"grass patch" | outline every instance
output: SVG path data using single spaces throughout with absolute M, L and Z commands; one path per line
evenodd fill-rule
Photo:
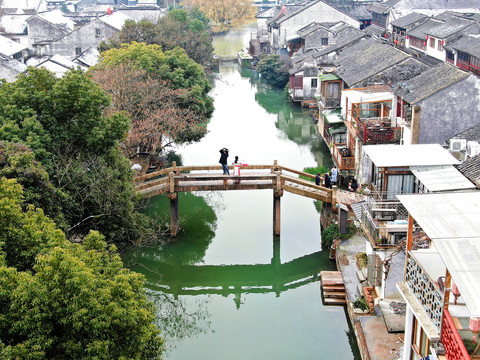
M 320 174 L 323 178 L 323 173 L 324 175 L 327 171 L 325 167 L 323 166 L 320 166 L 316 167 L 307 167 L 303 169 L 303 172 L 313 175 Z M 302 179 L 307 180 L 314 182 L 315 178 L 311 178 L 300 175 L 299 177 Z

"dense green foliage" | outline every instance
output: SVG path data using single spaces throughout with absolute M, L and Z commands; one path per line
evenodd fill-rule
M 329 249 L 332 245 L 333 241 L 336 239 L 341 239 L 343 240 L 348 239 L 355 234 L 356 230 L 357 230 L 355 224 L 351 221 L 347 221 L 347 232 L 344 234 L 339 233 L 338 224 L 334 223 L 331 224 L 326 228 L 322 231 L 322 244 L 325 248 Z
M 143 288 L 143 276 L 124 269 L 114 246 L 108 247 L 99 232 L 93 232 L 86 236 L 82 244 L 73 244 L 67 241 L 65 236 L 43 212 L 30 206 L 26 211 L 22 210 L 22 190 L 15 180 L 0 178 L 0 359 L 139 359 L 158 359 L 161 353 L 162 341 L 154 324 L 154 311 L 151 303 L 147 302 Z
M 156 24 L 146 20 L 140 20 L 138 23 L 132 20 L 126 21 L 121 31 L 107 43 L 103 43 L 99 46 L 101 52 L 114 48 L 119 48 L 124 44 L 129 44 L 134 42 L 160 45 L 163 51 L 169 51 L 179 47 L 185 50 L 189 57 L 199 64 L 206 68 L 210 65 L 213 54 L 213 49 L 212 40 L 209 30 L 209 22 L 204 13 L 195 8 L 188 11 L 184 10 L 172 10 L 164 17 L 160 18 Z
M 25 187 L 25 203 L 40 207 L 66 231 L 69 237 L 83 237 L 91 230 L 98 230 L 104 234 L 109 242 L 139 242 L 147 233 L 150 237 L 153 233 L 149 218 L 135 212 L 136 196 L 133 190 L 131 166 L 118 149 L 118 143 L 124 139 L 129 126 L 128 118 L 119 112 L 108 116 L 102 115 L 110 102 L 104 91 L 81 71 L 69 71 L 62 79 L 56 79 L 54 74 L 44 69 L 30 68 L 28 73 L 20 75 L 17 81 L 10 83 L 0 83 L 0 142 L 0 175 L 10 178 L 16 178 Z
M 134 42 L 131 44 L 124 44 L 119 48 L 112 49 L 103 53 L 100 63 L 92 70 L 97 71 L 110 68 L 114 68 L 124 64 L 128 64 L 137 69 L 146 71 L 152 78 L 166 81 L 169 86 L 173 89 L 184 89 L 186 92 L 183 99 L 178 99 L 179 104 L 192 109 L 208 119 L 213 111 L 213 100 L 208 94 L 211 88 L 211 86 L 202 67 L 190 58 L 181 48 L 177 48 L 163 52 L 160 46 Z
M 322 178 L 323 176 L 327 171 L 325 167 L 320 165 L 321 166 L 313 167 L 308 167 L 303 169 L 303 172 L 313 175 L 320 174 Z M 300 178 L 311 181 L 315 181 L 315 179 L 313 178 L 308 177 L 304 176 L 300 176 Z
M 258 64 L 257 70 L 261 74 L 261 78 L 267 83 L 273 87 L 278 88 L 283 88 L 288 83 L 289 75 L 289 67 L 287 61 L 283 58 L 276 54 L 270 55 L 261 60 Z

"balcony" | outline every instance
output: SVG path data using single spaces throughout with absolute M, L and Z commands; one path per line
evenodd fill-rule
M 432 256 L 438 259 L 437 262 L 440 260 L 438 254 L 416 252 L 414 256 L 413 252 L 408 252 L 405 281 L 418 302 L 421 305 L 426 316 L 438 332 L 440 332 L 441 326 L 443 306 L 443 291 L 440 291 L 438 283 L 431 278 L 432 270 L 428 271 L 428 267 L 434 267 L 439 264 L 432 264 Z M 446 271 L 442 269 L 443 273 Z
M 319 98 L 321 105 L 323 108 L 324 109 L 330 109 L 339 108 L 341 104 L 341 99 L 339 98 L 329 98 L 322 96 L 319 97 Z M 318 96 L 317 93 L 316 96 Z
M 362 206 L 362 213 L 361 220 L 362 226 L 373 248 L 376 249 L 382 248 L 383 249 L 397 247 L 406 237 L 408 228 L 407 217 L 407 211 L 399 201 L 375 201 L 370 198 Z
M 460 318 L 451 315 L 449 309 L 444 309 L 442 324 L 441 342 L 445 350 L 445 355 L 447 359 L 455 359 L 462 360 L 479 359 L 480 356 L 476 354 L 478 350 L 475 341 L 476 334 L 472 333 L 468 328 L 464 328 Z M 468 324 L 468 319 L 466 319 L 466 320 Z
M 358 135 L 362 140 L 364 144 L 389 143 L 394 143 L 399 141 L 401 136 L 401 127 L 392 127 L 390 118 L 365 118 L 357 120 L 358 128 Z
M 351 155 L 346 143 L 334 143 L 332 147 L 332 154 L 335 161 L 339 170 L 355 170 L 355 157 Z

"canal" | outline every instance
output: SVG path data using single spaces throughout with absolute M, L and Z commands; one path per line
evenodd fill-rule
M 124 255 L 126 265 L 146 276 L 146 287 L 149 298 L 156 304 L 158 324 L 165 339 L 164 359 L 178 360 L 191 359 L 277 359 L 360 359 L 353 334 L 342 306 L 323 306 L 318 271 L 334 269 L 334 264 L 328 260 L 328 251 L 322 251 L 319 216 L 320 203 L 285 192 L 281 202 L 281 237 L 275 239 L 272 234 L 273 193 L 270 189 L 249 191 L 179 194 L 179 209 L 182 231 L 175 242 L 166 246 L 137 247 Z M 246 164 L 272 164 L 275 159 L 279 164 L 297 169 L 322 165 L 329 169 L 332 165 L 328 150 L 317 134 L 310 112 L 286 101 L 282 90 L 272 90 L 263 84 L 249 71 L 241 71 L 235 63 L 223 64 L 215 78 L 212 93 L 215 103 L 215 110 L 206 135 L 200 142 L 177 148 L 187 165 L 218 164 L 220 148 L 227 147 L 230 151 L 230 163 L 236 154 Z M 215 39 L 217 54 L 235 52 L 247 44 L 252 26 Z M 150 201 L 147 211 L 151 216 L 169 218 L 168 197 L 159 195 Z

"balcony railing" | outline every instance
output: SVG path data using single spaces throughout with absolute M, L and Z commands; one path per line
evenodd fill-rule
M 449 309 L 444 309 L 442 325 L 441 341 L 445 349 L 445 355 L 447 359 L 466 360 L 472 359 L 467 350 L 456 326 L 448 310 Z
M 340 107 L 341 103 L 341 99 L 339 98 L 327 98 L 321 95 L 320 100 L 323 105 L 323 106 L 325 109 L 330 108 L 336 108 Z
M 332 154 L 335 161 L 337 165 L 339 170 L 355 170 L 355 157 L 351 155 L 346 143 L 334 143 L 332 149 Z
M 408 224 L 406 220 L 408 213 L 401 203 L 397 201 L 387 202 L 383 201 L 379 202 L 369 198 L 362 206 L 362 215 L 361 219 L 362 225 L 367 234 L 373 248 L 387 248 L 396 247 L 400 244 L 402 240 L 406 238 L 408 228 Z
M 400 141 L 401 131 L 401 127 L 392 127 L 390 118 L 366 118 L 364 119 L 360 119 L 357 121 L 358 127 L 358 133 L 364 144 L 385 143 L 392 143 Z
M 408 254 L 406 273 L 406 282 L 410 289 L 424 309 L 426 315 L 432 322 L 438 332 L 440 332 L 443 306 L 443 296 L 435 283 L 421 265 L 417 261 L 410 251 Z

